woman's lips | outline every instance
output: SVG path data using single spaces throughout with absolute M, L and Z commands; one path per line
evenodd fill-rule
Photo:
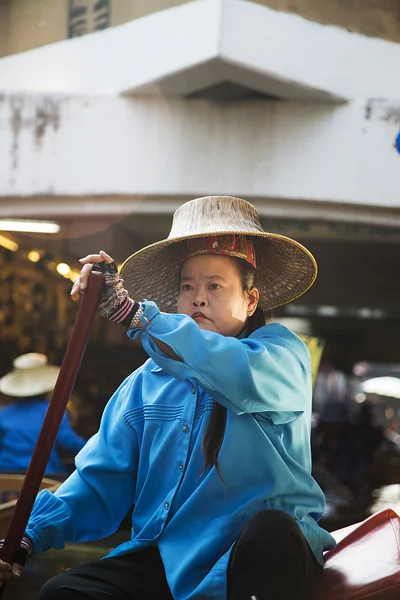
M 200 319 L 205 319 L 210 320 L 209 318 L 205 316 L 202 312 L 198 311 L 192 314 L 191 318 L 195 320 Z

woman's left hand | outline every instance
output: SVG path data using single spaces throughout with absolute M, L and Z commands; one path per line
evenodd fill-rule
M 115 261 L 106 253 L 103 251 L 101 251 L 97 254 L 91 254 L 79 260 L 79 261 L 83 266 L 80 272 L 80 275 L 74 282 L 70 293 L 73 300 L 79 300 L 80 294 L 84 293 L 84 292 L 87 287 L 89 277 L 93 267 L 93 265 L 99 265 L 103 262 L 110 265 L 114 263 L 116 267 Z
M 79 261 L 83 266 L 81 270 L 79 278 L 76 279 L 71 290 L 71 295 L 73 300 L 79 299 L 79 295 L 83 293 L 87 287 L 89 278 L 91 271 L 100 271 L 104 276 L 105 283 L 99 307 L 99 313 L 107 319 L 119 323 L 124 321 L 130 313 L 134 305 L 134 301 L 130 299 L 127 291 L 123 286 L 123 281 L 119 276 L 117 264 L 107 253 L 101 251 L 97 254 L 91 254 L 83 258 Z

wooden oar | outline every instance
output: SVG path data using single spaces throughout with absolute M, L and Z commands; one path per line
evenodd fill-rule
M 53 446 L 77 376 L 100 300 L 104 284 L 104 276 L 99 273 L 91 273 L 89 279 L 87 288 L 83 296 L 71 334 L 52 395 L 34 451 L 11 519 L 0 555 L 2 560 L 12 564 L 27 525 L 34 502 L 38 493 Z M 0 590 L 0 598 L 3 591 L 4 585 Z

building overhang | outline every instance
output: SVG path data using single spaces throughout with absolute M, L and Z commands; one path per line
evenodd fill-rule
M 45 203 L 68 202 L 67 212 L 76 212 L 75 200 L 86 214 L 92 212 L 91 198 L 113 198 L 102 207 L 110 214 L 123 198 L 193 197 L 205 193 L 230 193 L 248 198 L 278 199 L 284 211 L 284 202 L 328 203 L 327 206 L 344 205 L 398 207 L 398 155 L 390 147 L 400 113 L 400 79 L 393 76 L 400 61 L 400 46 L 315 23 L 242 0 L 198 0 L 104 31 L 0 59 L 0 122 L 4 123 L 0 143 L 0 162 L 5 173 L 0 182 L 0 195 L 3 211 L 12 210 L 13 198 L 43 198 Z M 224 96 L 255 101 L 225 103 L 209 102 Z M 15 201 L 15 211 L 30 209 Z M 94 201 L 93 211 L 101 206 Z
M 186 96 L 228 82 L 270 97 L 292 100 L 306 100 L 336 103 L 348 100 L 360 95 L 364 97 L 400 96 L 400 84 L 393 75 L 400 60 L 400 48 L 396 44 L 351 33 L 340 28 L 314 23 L 295 15 L 277 11 L 243 0 L 198 0 L 147 16 L 114 28 L 0 59 L 0 93 L 66 93 L 76 95 L 105 95 L 168 94 Z

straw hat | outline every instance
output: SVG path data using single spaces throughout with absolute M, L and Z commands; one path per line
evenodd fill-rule
M 147 299 L 155 301 L 163 312 L 175 312 L 177 295 L 179 288 L 179 273 L 182 259 L 185 255 L 186 240 L 214 235 L 242 234 L 251 239 L 255 249 L 257 265 L 257 278 L 256 285 L 260 293 L 259 305 L 265 310 L 274 308 L 292 301 L 308 290 L 315 280 L 317 273 L 317 266 L 314 257 L 304 246 L 292 239 L 278 234 L 265 232 L 262 228 L 256 210 L 253 205 L 242 199 L 229 196 L 208 196 L 184 203 L 175 211 L 171 230 L 168 238 L 141 249 L 126 259 L 122 266 L 121 275 L 125 282 L 125 286 L 132 298 L 138 300 Z
M 59 367 L 47 365 L 48 360 L 46 355 L 37 353 L 29 353 L 20 356 L 13 361 L 14 370 L 0 379 L 0 392 L 6 395 L 16 397 L 27 397 L 39 395 L 53 390 L 59 373 Z

